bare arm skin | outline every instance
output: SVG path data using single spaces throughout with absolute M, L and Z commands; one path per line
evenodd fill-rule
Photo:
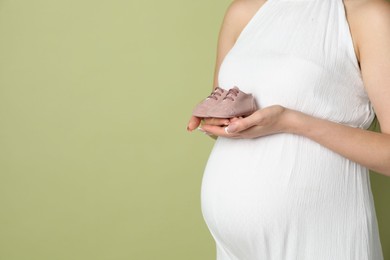
M 383 133 L 377 133 L 336 123 L 307 115 L 301 112 L 285 108 L 277 105 L 260 109 L 250 116 L 243 119 L 236 119 L 227 127 L 211 125 L 202 125 L 203 130 L 214 135 L 235 138 L 254 138 L 284 132 L 304 136 L 313 140 L 335 152 L 349 159 L 386 176 L 390 176 L 390 52 L 390 4 L 384 0 L 345 0 L 347 17 L 350 24 L 355 46 L 356 53 L 360 63 L 365 88 L 372 103 Z

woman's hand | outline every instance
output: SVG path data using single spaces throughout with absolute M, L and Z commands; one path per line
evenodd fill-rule
M 211 118 L 201 118 L 193 116 L 191 116 L 187 126 L 187 131 L 191 132 L 196 129 L 197 129 L 215 139 L 218 137 L 214 135 L 203 130 L 202 127 L 198 127 L 202 124 L 202 126 L 207 125 L 213 126 L 226 127 L 228 124 L 229 126 L 230 121 L 229 119 Z
M 188 123 L 187 128 L 188 131 L 191 132 L 197 128 L 202 131 L 202 128 L 198 128 L 201 124 L 204 125 L 221 126 L 225 126 L 229 125 L 230 121 L 229 119 L 211 118 L 201 118 L 193 116 L 192 115 Z
M 228 126 L 220 124 L 215 124 L 216 122 L 221 123 L 218 119 L 211 119 L 203 124 L 202 123 L 201 130 L 211 135 L 228 137 L 233 138 L 254 138 L 288 131 L 288 118 L 289 110 L 279 105 L 274 105 L 256 111 L 250 116 L 243 118 L 233 118 L 229 120 L 230 122 Z

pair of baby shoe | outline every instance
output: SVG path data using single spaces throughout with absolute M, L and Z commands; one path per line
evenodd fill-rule
M 251 114 L 257 110 L 257 106 L 254 98 L 252 94 L 248 94 L 242 91 L 236 86 L 234 87 L 228 90 L 228 91 L 217 86 L 212 93 L 195 107 L 192 114 L 197 117 L 204 118 L 208 117 L 219 118 L 230 118 L 234 117 L 247 116 Z

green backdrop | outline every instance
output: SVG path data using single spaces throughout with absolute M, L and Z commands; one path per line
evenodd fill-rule
M 192 108 L 212 87 L 217 37 L 223 15 L 230 1 L 190 1 L 186 0 L 150 1 L 37 0 L 33 1 L 0 0 L 0 260 L 117 260 L 121 259 L 148 260 L 200 260 L 215 259 L 214 243 L 203 220 L 200 205 L 200 189 L 203 170 L 214 140 L 198 132 L 188 134 L 185 129 Z M 390 215 L 390 210 L 387 206 L 390 195 L 390 178 L 372 173 L 372 184 L 386 259 L 390 259 Z

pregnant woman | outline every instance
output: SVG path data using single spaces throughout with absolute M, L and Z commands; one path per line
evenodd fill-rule
M 201 191 L 201 203 L 204 219 L 216 243 L 217 260 L 383 260 L 368 168 L 390 177 L 390 4 L 383 0 L 234 0 L 226 12 L 219 36 L 214 88 L 229 89 L 236 85 L 244 92 L 254 94 L 259 109 L 249 116 L 242 118 L 204 118 L 192 116 L 188 124 L 189 132 L 201 126 L 200 130 L 217 138 L 203 176 Z M 381 133 L 366 130 L 374 120 L 379 120 Z

